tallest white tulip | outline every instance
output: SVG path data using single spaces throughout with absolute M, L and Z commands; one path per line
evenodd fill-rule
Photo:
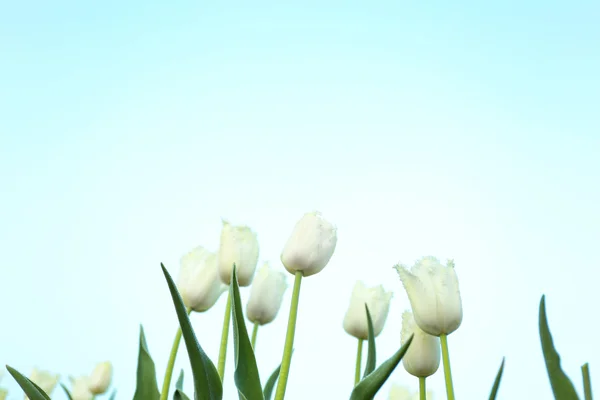
M 218 256 L 219 270 L 219 274 L 222 282 L 228 285 L 230 284 L 233 267 L 235 263 L 239 286 L 249 286 L 252 282 L 255 271 L 257 266 L 259 254 L 259 248 L 257 236 L 248 226 L 234 226 L 223 219 L 223 223 L 220 240 L 220 247 Z
M 335 227 L 331 223 L 324 219 L 320 213 L 316 212 L 306 214 L 298 221 L 281 254 L 281 260 L 287 271 L 294 274 L 299 270 L 305 278 L 315 274 L 323 270 L 331 258 L 335 249 L 337 241 L 337 232 Z

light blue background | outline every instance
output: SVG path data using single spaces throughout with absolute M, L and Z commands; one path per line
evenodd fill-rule
M 344 399 L 351 390 L 356 342 L 341 329 L 353 283 L 358 279 L 395 291 L 387 326 L 378 340 L 380 361 L 398 348 L 401 314 L 409 305 L 392 265 L 411 262 L 427 254 L 455 260 L 464 303 L 464 323 L 449 339 L 456 392 L 461 400 L 486 398 L 503 355 L 507 361 L 499 399 L 551 398 L 539 342 L 536 320 L 540 295 L 546 293 L 550 324 L 567 373 L 581 389 L 580 365 L 589 360 L 595 388 L 600 391 L 600 351 L 598 347 L 598 251 L 600 240 L 600 28 L 599 2 L 342 2 L 250 3 L 119 1 L 5 2 L 0 7 L 0 360 L 28 374 L 33 366 L 60 372 L 63 377 L 88 373 L 96 362 L 109 358 L 115 365 L 114 384 L 122 400 L 133 396 L 139 323 L 143 323 L 161 382 L 177 322 L 159 265 L 162 261 L 176 275 L 180 256 L 198 244 L 217 249 L 222 217 L 251 226 L 260 235 L 261 259 L 275 262 L 296 220 L 306 211 L 321 210 L 339 229 L 338 248 L 328 268 L 303 283 L 294 356 L 286 399 Z M 259 332 L 257 351 L 263 381 L 280 361 L 289 304 L 289 291 L 279 318 Z M 192 317 L 201 343 L 215 361 L 225 297 L 209 313 Z M 417 381 L 399 367 L 389 380 L 417 388 Z M 236 399 L 232 381 L 233 351 L 230 347 L 226 399 Z M 441 371 L 429 380 L 438 399 L 445 398 Z M 23 397 L 11 377 L 0 383 L 11 390 L 11 400 Z M 186 389 L 192 391 L 186 353 L 181 350 L 177 365 L 188 370 Z M 389 382 L 377 398 L 387 398 Z

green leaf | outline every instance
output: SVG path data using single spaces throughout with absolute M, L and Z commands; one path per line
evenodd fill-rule
M 589 369 L 589 365 L 590 364 L 586 363 L 581 367 L 582 371 L 583 380 L 584 388 L 584 395 L 585 400 L 592 400 L 592 395 L 591 382 Z
M 504 357 L 501 364 L 501 365 L 495 379 L 489 399 L 491 400 L 495 400 L 496 398 L 499 387 L 503 372 L 505 361 Z
M 248 400 L 264 400 L 264 396 L 254 353 L 246 328 L 241 302 L 236 270 L 234 264 L 230 288 L 230 293 L 232 301 L 233 334 L 234 340 L 235 368 L 234 378 L 239 394 Z
M 222 400 L 223 394 L 222 384 L 216 368 L 204 351 L 198 342 L 190 322 L 186 308 L 174 282 L 172 278 L 163 264 L 160 264 L 168 284 L 184 339 L 191 365 L 194 383 L 195 395 L 195 400 Z
M 112 394 L 110 396 L 109 400 L 114 400 L 116 396 L 116 392 L 118 391 L 114 390 L 113 390 Z
M 376 364 L 376 352 L 375 339 L 373 326 L 372 319 L 367 305 L 365 302 L 365 307 L 366 311 L 368 326 L 368 354 L 364 372 L 363 379 L 365 377 L 375 370 Z
M 548 325 L 545 306 L 545 296 L 542 296 L 539 308 L 539 328 L 541 343 L 547 370 L 553 393 L 556 400 L 578 400 L 578 396 L 572 383 L 568 377 L 561 368 L 560 357 L 554 346 L 552 337 Z
M 183 391 L 184 375 L 184 370 L 182 369 L 176 383 L 176 389 Z
M 160 396 L 157 383 L 155 365 L 149 353 L 144 333 L 143 327 L 140 325 L 139 350 L 137 372 L 137 378 L 136 389 L 133 400 L 158 400 Z
M 67 387 L 63 384 L 61 382 L 61 386 L 65 392 L 69 400 L 73 400 L 73 398 L 70 392 Z
M 382 364 L 374 371 L 359 382 L 351 393 L 350 400 L 372 400 L 377 392 L 389 377 L 404 356 L 410 345 L 413 339 L 413 335 L 412 335 L 401 348 L 391 357 Z
M 30 400 L 50 400 L 50 397 L 37 385 L 32 381 L 23 375 L 13 368 L 7 365 L 6 367 L 9 372 L 17 382 L 22 389 Z
M 276 383 L 280 373 L 281 365 L 279 365 L 273 372 L 268 379 L 265 385 L 263 393 L 264 393 L 264 400 L 270 400 Z
M 174 394 L 174 400 L 190 400 L 188 396 L 180 389 L 176 389 L 175 393 Z

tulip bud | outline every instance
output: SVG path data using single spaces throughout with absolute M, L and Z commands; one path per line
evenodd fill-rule
M 57 384 L 59 380 L 59 375 L 50 373 L 51 372 L 40 370 L 34 368 L 31 373 L 29 379 L 42 389 L 46 394 L 50 396 Z M 24 398 L 27 399 L 27 397 Z
M 407 387 L 396 384 L 393 384 L 390 389 L 389 396 L 388 395 L 389 400 L 412 400 L 412 396 L 411 392 Z
M 272 269 L 266 261 L 258 271 L 250 290 L 250 296 L 247 305 L 246 313 L 249 320 L 260 325 L 268 324 L 274 320 L 280 308 L 285 290 L 287 289 L 286 275 L 283 272 Z
M 416 323 L 422 330 L 431 335 L 438 336 L 454 332 L 460 325 L 462 321 L 462 305 L 457 276 L 454 267 L 454 263 L 450 260 L 445 267 L 435 257 L 423 257 L 409 270 L 405 265 L 395 265 L 396 269 L 409 298 Z
M 110 385 L 112 377 L 112 364 L 108 361 L 97 364 L 89 378 L 89 390 L 95 395 L 101 394 L 105 393 L 108 389 Z
M 0 400 L 5 400 L 8 394 L 8 391 L 5 389 L 1 389 L 0 387 Z
M 85 377 L 79 377 L 77 378 L 71 378 L 72 387 L 70 392 L 72 400 L 94 400 L 94 394 L 90 390 L 90 383 L 89 378 Z
M 217 259 L 217 255 L 200 246 L 198 246 L 183 256 L 180 262 L 180 269 L 177 284 L 178 289 L 186 306 L 197 312 L 207 311 L 215 304 L 220 296 L 228 288 L 220 281 Z
M 350 304 L 345 316 L 343 323 L 344 328 L 347 333 L 359 339 L 368 340 L 368 322 L 365 308 L 365 304 L 368 306 L 373 324 L 374 334 L 376 338 L 381 332 L 386 321 L 392 296 L 392 292 L 385 292 L 383 286 L 368 288 L 359 280 L 355 285 L 351 297 Z
M 415 322 L 411 312 L 407 311 L 402 314 L 402 321 L 401 344 L 404 345 L 409 338 L 414 334 L 413 339 L 407 351 L 402 360 L 404 367 L 408 373 L 416 377 L 425 378 L 434 374 L 439 367 L 441 355 L 440 354 L 440 342 L 438 337 L 430 335 L 421 330 Z
M 297 271 L 301 271 L 303 276 L 306 277 L 313 275 L 323 270 L 332 256 L 336 246 L 337 240 L 337 234 L 336 229 L 331 223 L 324 219 L 320 213 L 315 212 L 305 214 L 297 223 L 291 235 L 285 245 L 281 256 L 281 260 L 287 271 L 294 275 Z
M 257 236 L 248 226 L 232 226 L 228 221 L 223 221 L 223 225 L 220 240 L 220 247 L 218 257 L 219 273 L 221 281 L 227 285 L 230 284 L 233 267 L 235 263 L 238 282 L 239 286 L 249 286 L 252 282 L 254 273 L 258 262 L 259 248 Z

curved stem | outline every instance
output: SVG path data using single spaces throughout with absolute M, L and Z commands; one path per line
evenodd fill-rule
M 426 378 L 424 377 L 419 377 L 419 386 L 420 400 L 426 400 Z
M 448 400 L 453 400 L 455 399 L 454 395 L 452 379 L 450 363 L 448 347 L 447 338 L 447 334 L 440 335 L 442 352 L 444 372 L 445 378 L 447 397 Z
M 226 358 L 228 339 L 229 333 L 229 329 L 231 317 L 231 291 L 228 291 L 227 301 L 225 311 L 223 323 L 219 355 L 218 362 L 218 373 L 222 382 L 224 379 L 224 375 Z
M 182 336 L 182 332 L 181 328 L 178 328 L 172 347 L 167 366 L 164 379 L 163 384 L 160 400 L 166 400 L 168 397 L 174 366 L 178 350 Z M 187 310 L 188 315 L 193 311 L 189 308 Z
M 251 344 L 253 349 L 255 349 L 257 334 L 259 326 L 257 322 L 255 322 L 253 328 L 251 339 Z
M 362 351 L 363 343 L 363 339 L 358 339 L 358 346 L 356 360 L 354 384 L 356 386 L 360 380 L 361 371 Z
M 282 400 L 284 399 L 291 361 L 297 316 L 299 298 L 302 276 L 302 272 L 296 271 L 289 316 L 284 351 L 282 359 L 280 373 L 275 396 L 275 400 Z

